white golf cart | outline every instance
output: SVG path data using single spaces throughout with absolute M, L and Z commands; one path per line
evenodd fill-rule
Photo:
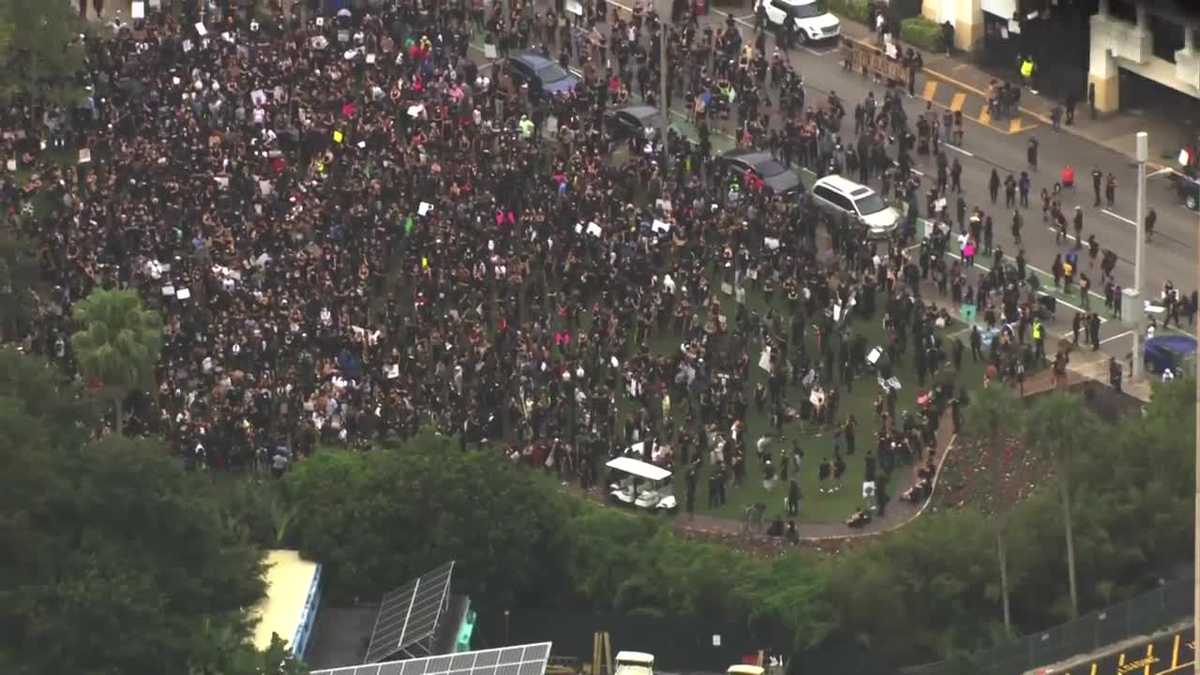
M 653 654 L 642 652 L 624 650 L 617 653 L 615 660 L 616 664 L 613 675 L 653 675 L 654 662 L 655 658 Z
M 605 465 L 620 475 L 619 480 L 609 485 L 609 494 L 612 499 L 621 503 L 655 511 L 672 511 L 678 506 L 670 481 L 673 474 L 666 469 L 631 457 L 621 456 L 611 460 Z

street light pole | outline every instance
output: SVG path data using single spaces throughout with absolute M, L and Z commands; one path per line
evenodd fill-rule
M 1140 352 L 1142 337 L 1144 309 L 1143 284 L 1145 241 L 1145 210 L 1146 162 L 1148 158 L 1148 132 L 1137 132 L 1136 141 L 1137 177 L 1135 262 L 1134 293 L 1133 301 L 1138 305 L 1132 314 L 1135 321 L 1133 334 L 1132 371 L 1133 379 L 1139 379 L 1143 376 L 1144 363 Z
M 670 113 L 668 98 L 669 77 L 668 62 L 668 53 L 670 24 L 660 18 L 660 79 L 661 139 L 663 150 L 664 171 L 669 173 L 671 164 L 669 143 Z

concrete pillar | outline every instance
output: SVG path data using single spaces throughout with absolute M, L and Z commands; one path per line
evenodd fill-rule
M 1098 11 L 1098 15 L 1102 17 L 1108 17 L 1110 10 L 1110 0 L 1099 0 Z
M 1150 29 L 1147 3 L 1143 2 L 1138 2 L 1136 6 L 1136 23 L 1138 31 L 1149 31 Z
M 1093 42 L 1090 57 L 1088 79 L 1089 85 L 1095 88 L 1095 104 L 1097 111 L 1104 113 L 1117 111 L 1119 104 L 1119 67 L 1111 52 L 1102 45 L 1097 47 Z
M 1195 48 L 1195 35 L 1196 27 L 1188 25 L 1184 29 L 1184 51 L 1189 52 L 1194 52 Z
M 981 0 L 958 0 L 958 10 L 956 14 L 955 33 L 955 48 L 965 51 L 972 51 L 976 45 L 982 41 L 984 34 L 984 23 Z

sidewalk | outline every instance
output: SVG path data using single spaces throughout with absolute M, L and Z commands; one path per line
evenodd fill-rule
M 1137 131 L 1149 132 L 1150 160 L 1147 165 L 1151 171 L 1173 168 L 1175 155 L 1178 150 L 1179 128 L 1177 121 L 1159 116 L 1118 113 L 1099 114 L 1094 120 L 1089 114 L 1086 99 L 1077 106 L 1073 125 L 1060 127 L 1064 131 L 1127 156 L 1132 160 L 1135 152 L 1135 135 Z M 994 79 L 1003 79 L 976 66 L 964 54 L 952 55 L 922 52 L 925 74 L 927 78 L 947 83 L 986 99 L 987 86 Z M 1051 111 L 1060 101 L 1025 90 L 1022 94 L 1020 112 L 1042 124 L 1051 126 Z M 873 40 L 874 34 L 867 26 L 842 18 L 842 33 L 848 37 L 869 42 Z M 1008 81 L 1015 81 L 1015 73 L 1008 77 Z

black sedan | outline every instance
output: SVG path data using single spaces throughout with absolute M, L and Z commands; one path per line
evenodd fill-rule
M 580 79 L 562 67 L 556 62 L 533 50 L 529 50 L 510 56 L 508 60 L 512 76 L 518 85 L 528 85 L 533 95 L 549 97 L 557 93 L 569 93 L 579 84 Z
M 631 105 L 611 111 L 606 115 L 608 128 L 613 137 L 618 140 L 633 138 L 643 139 L 662 128 L 662 117 L 658 108 L 644 105 Z
M 765 187 L 770 193 L 800 196 L 805 189 L 799 175 L 794 171 L 785 167 L 767 152 L 757 151 L 734 150 L 724 154 L 717 158 L 718 167 L 723 171 L 744 174 L 748 169 L 762 180 Z

